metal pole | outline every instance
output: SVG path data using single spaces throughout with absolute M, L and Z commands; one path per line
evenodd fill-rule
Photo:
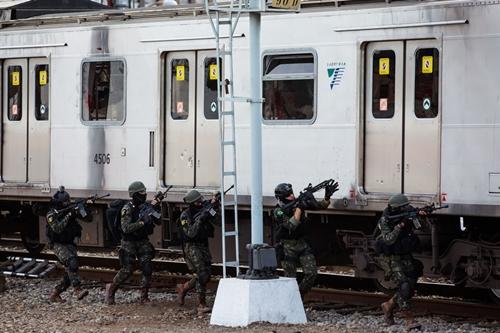
M 251 117 L 250 127 L 251 135 L 251 232 L 251 244 L 263 244 L 263 212 L 262 189 L 262 141 L 261 118 L 261 112 L 262 104 L 258 101 L 261 97 L 261 69 L 260 48 L 261 12 L 250 12 L 249 16 L 250 62 L 250 90 L 252 102 L 250 107 Z

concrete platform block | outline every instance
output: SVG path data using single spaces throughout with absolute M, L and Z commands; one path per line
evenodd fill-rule
M 295 278 L 284 278 L 280 277 L 279 279 L 265 280 L 246 280 L 234 278 L 221 279 L 218 286 L 216 297 L 211 316 L 210 325 L 216 325 L 233 327 L 242 326 L 247 326 L 252 323 L 261 321 L 279 324 L 303 324 L 307 322 L 306 316 L 296 280 Z

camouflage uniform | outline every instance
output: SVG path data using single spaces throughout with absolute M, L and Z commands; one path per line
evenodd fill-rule
M 195 216 L 195 212 L 188 208 L 180 215 L 180 221 L 183 235 L 184 251 L 185 260 L 190 270 L 195 273 L 193 278 L 188 282 L 186 286 L 188 290 L 196 287 L 196 291 L 201 295 L 205 295 L 206 291 L 206 285 L 210 279 L 211 273 L 211 256 L 208 245 L 208 238 L 213 236 L 213 228 L 212 221 L 215 218 L 209 215 Z
M 116 287 L 124 283 L 131 275 L 133 271 L 133 264 L 136 257 L 140 264 L 142 273 L 142 279 L 141 288 L 149 288 L 151 283 L 152 269 L 152 262 L 155 252 L 153 245 L 149 242 L 148 235 L 152 234 L 154 227 L 152 223 L 144 224 L 144 221 L 139 220 L 139 207 L 136 207 L 131 200 L 122 208 L 121 215 L 121 225 L 123 236 L 119 253 L 121 268 L 112 281 Z
M 394 296 L 394 300 L 400 310 L 405 311 L 410 310 L 410 300 L 414 293 L 417 281 L 423 272 L 423 266 L 421 262 L 414 259 L 411 253 L 419 247 L 418 238 L 413 232 L 412 228 L 407 226 L 412 225 L 411 219 L 404 217 L 400 219 L 391 221 L 387 218 L 389 211 L 387 208 L 379 221 L 378 226 L 381 232 L 379 239 L 385 245 L 383 248 L 382 264 L 387 278 L 397 284 L 398 288 Z M 405 224 L 404 228 L 399 227 L 401 223 Z
M 47 213 L 47 236 L 49 240 L 49 244 L 60 262 L 65 266 L 65 272 L 62 281 L 54 288 L 59 294 L 64 291 L 70 286 L 74 288 L 79 288 L 81 284 L 80 278 L 78 272 L 79 266 L 76 245 L 76 240 L 81 237 L 81 227 L 76 219 L 77 213 L 72 210 L 59 215 L 56 210 L 52 209 Z
M 301 218 L 298 222 L 294 216 L 294 209 L 286 211 L 279 206 L 273 212 L 275 230 L 278 242 L 281 244 L 283 253 L 281 256 L 281 265 L 287 277 L 296 277 L 296 271 L 298 265 L 302 266 L 304 276 L 299 285 L 299 289 L 302 295 L 308 292 L 314 285 L 317 274 L 316 260 L 312 249 L 306 239 L 308 229 L 307 218 L 302 213 Z M 316 202 L 315 207 L 306 207 L 309 209 L 326 209 L 330 203 L 326 199 L 320 202 Z

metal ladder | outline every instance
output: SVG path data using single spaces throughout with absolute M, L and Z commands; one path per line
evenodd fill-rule
M 241 11 L 245 7 L 246 0 L 237 0 L 225 1 L 223 5 L 217 0 L 209 4 L 209 0 L 205 0 L 205 6 L 216 41 L 216 57 L 218 74 L 217 79 L 218 104 L 220 132 L 220 166 L 221 173 L 220 192 L 224 193 L 232 184 L 235 187 L 225 195 L 221 195 L 222 252 L 223 277 L 227 278 L 227 267 L 235 267 L 237 277 L 240 273 L 239 248 L 238 209 L 238 192 L 236 150 L 235 115 L 235 102 L 239 100 L 234 96 L 233 73 L 233 37 L 240 17 Z M 234 213 L 230 230 L 226 230 L 226 215 L 225 208 L 232 208 Z M 233 256 L 228 260 L 226 241 L 230 241 L 233 237 L 235 250 Z M 228 36 L 222 36 L 222 30 L 227 30 Z M 224 44 L 223 39 L 227 39 L 228 47 Z M 224 66 L 221 72 L 221 60 Z

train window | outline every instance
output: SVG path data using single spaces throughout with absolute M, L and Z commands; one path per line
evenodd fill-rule
M 9 66 L 8 69 L 8 120 L 13 121 L 20 121 L 22 117 L 22 66 Z
M 221 71 L 217 71 L 217 65 L 216 58 L 206 58 L 204 63 L 205 73 L 204 96 L 204 114 L 206 119 L 218 119 L 218 113 L 217 90 L 217 78 Z M 218 62 L 221 63 L 221 60 Z
M 373 57 L 373 69 L 372 76 L 373 80 L 372 87 L 372 113 L 374 118 L 391 118 L 394 116 L 395 108 L 395 64 L 396 60 L 394 51 L 390 50 L 384 50 L 380 51 L 375 51 Z
M 315 58 L 313 54 L 298 54 L 268 55 L 264 57 L 263 96 L 265 100 L 263 107 L 262 113 L 264 120 L 275 122 L 304 121 L 311 123 L 315 116 L 315 81 L 316 77 L 315 66 Z
M 48 120 L 49 110 L 49 105 L 48 101 L 49 97 L 49 88 L 48 65 L 44 64 L 45 65 L 36 65 L 35 68 L 35 116 L 36 120 L 44 121 Z
M 112 61 L 92 61 L 84 62 L 82 66 L 82 120 L 92 122 L 96 121 L 103 122 L 118 122 L 123 123 L 125 116 L 125 102 L 124 98 L 125 92 L 125 65 L 123 61 L 118 60 Z
M 439 81 L 439 51 L 433 47 L 428 49 L 420 49 L 416 51 L 415 78 L 415 114 L 417 118 L 434 118 L 438 115 Z
M 172 86 L 171 93 L 171 117 L 175 120 L 180 120 L 187 119 L 189 114 L 189 61 L 186 59 L 173 59 L 171 63 L 171 88 Z

